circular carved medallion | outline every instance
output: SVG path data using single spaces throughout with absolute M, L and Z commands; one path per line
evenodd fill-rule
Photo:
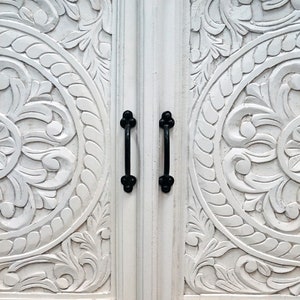
M 300 111 L 300 39 L 298 26 L 292 26 L 283 30 L 264 35 L 249 43 L 225 61 L 217 70 L 200 97 L 197 105 L 193 112 L 192 123 L 195 131 L 191 138 L 193 163 L 191 176 L 194 187 L 205 211 L 218 229 L 245 251 L 260 258 L 279 263 L 299 266 L 300 242 Z
M 0 261 L 6 261 L 43 252 L 56 245 L 85 221 L 97 202 L 103 190 L 107 174 L 107 127 L 107 115 L 98 90 L 90 77 L 77 61 L 53 40 L 29 27 L 9 21 L 0 21 L 0 183 Z

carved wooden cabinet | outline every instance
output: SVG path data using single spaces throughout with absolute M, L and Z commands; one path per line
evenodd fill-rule
M 293 0 L 0 0 L 0 299 L 43 299 L 189 300 L 245 298 L 282 298 L 300 295 L 300 190 L 300 1 Z M 171 131 L 171 173 L 176 182 L 169 193 L 161 193 L 157 178 L 163 173 L 163 138 L 159 123 L 161 113 L 170 110 L 175 118 L 175 126 Z M 125 193 L 120 182 L 124 169 L 124 131 L 119 124 L 123 111 L 129 108 L 138 122 L 131 135 L 131 154 L 132 172 L 138 179 L 132 193 Z

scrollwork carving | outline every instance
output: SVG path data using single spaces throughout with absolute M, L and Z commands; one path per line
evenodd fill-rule
M 71 293 L 91 293 L 96 291 L 101 287 L 106 284 L 110 276 L 110 251 L 109 206 L 107 199 L 107 195 L 103 195 L 102 199 L 97 205 L 92 215 L 87 218 L 85 229 L 74 233 L 68 238 L 62 242 L 61 246 L 54 253 L 38 255 L 28 259 L 20 260 L 11 264 L 6 263 L 0 264 L 0 273 L 3 279 L 0 290 L 8 292 L 21 291 L 29 291 L 34 288 L 39 291 L 43 291 Z
M 300 281 L 299 268 L 291 266 L 287 266 L 270 263 L 246 254 L 238 250 L 236 245 L 217 234 L 214 225 L 204 211 L 199 201 L 194 195 L 189 207 L 189 221 L 187 225 L 185 264 L 185 280 L 189 289 L 194 293 L 201 294 L 205 294 L 209 293 L 220 294 L 228 293 L 235 294 L 274 294 L 280 292 L 289 291 L 290 295 L 300 296 Z
M 103 98 L 106 99 L 109 94 L 109 87 L 111 52 L 111 38 L 112 30 L 111 32 L 112 15 L 111 0 L 104 0 L 102 1 L 91 1 L 92 5 L 95 10 L 99 10 L 98 15 L 95 19 L 84 21 L 84 20 L 79 23 L 79 30 L 74 31 L 64 38 L 61 43 L 67 49 L 71 49 L 77 46 L 83 52 L 82 65 L 86 68 L 90 75 L 95 81 L 98 84 L 99 90 Z
M 192 15 L 191 44 L 192 58 L 191 77 L 194 83 L 193 90 L 193 101 L 190 127 L 195 129 L 190 134 L 191 161 L 190 176 L 191 182 L 186 244 L 186 294 L 217 293 L 254 294 L 286 294 L 299 295 L 299 210 L 299 106 L 297 100 L 299 96 L 299 6 L 296 1 L 284 1 L 233 1 L 225 7 L 218 1 L 192 2 Z M 214 247 L 226 241 L 227 249 L 215 256 Z M 203 234 L 208 223 L 213 229 Z M 208 62 L 210 69 L 202 68 Z M 202 237 L 210 236 L 207 240 Z
M 190 42 L 191 52 L 191 76 L 193 84 L 192 89 L 194 94 L 194 98 L 197 102 L 202 89 L 216 68 L 216 63 L 228 57 L 240 49 L 247 39 L 248 34 L 256 35 L 280 29 L 292 24 L 299 23 L 300 15 L 300 7 L 297 1 L 289 0 L 284 0 L 280 1 L 274 0 L 267 1 L 263 0 L 257 1 L 247 1 L 241 0 L 237 1 L 201 0 L 191 0 L 191 29 Z
M 17 9 L 10 11 L 4 11 L 0 13 L 0 18 L 6 19 L 10 19 L 18 21 L 22 23 L 36 28 L 42 32 L 49 32 L 53 30 L 57 25 L 59 21 L 59 17 L 65 14 L 71 19 L 76 21 L 80 19 L 80 14 L 79 9 L 77 4 L 77 0 L 55 0 L 51 1 L 47 0 L 33 0 L 25 3 L 25 0 L 9 0 L 3 1 L 0 1 L 1 3 L 9 4 Z
M 62 0 L 14 1 L 0 1 L 0 6 L 4 3 L 6 8 L 0 12 L 0 100 L 0 263 L 1 291 L 25 292 L 94 292 L 109 293 L 110 287 L 111 260 L 110 255 L 110 196 L 108 192 L 108 136 L 106 103 L 108 100 L 109 72 L 110 64 L 106 63 L 96 85 L 91 77 L 75 57 L 66 51 L 53 39 L 56 35 L 55 28 L 60 26 L 60 15 L 73 21 L 81 21 L 80 6 L 76 0 Z M 110 5 L 110 1 L 89 1 L 91 7 L 98 16 L 96 25 L 100 25 L 99 36 L 95 27 L 86 25 L 85 34 L 92 40 L 96 51 L 93 59 L 104 62 L 110 57 L 110 32 L 105 39 L 103 29 L 110 31 Z M 53 33 L 51 38 L 39 32 Z M 108 88 L 105 92 L 100 88 L 103 83 Z M 103 38 L 109 47 L 102 45 Z M 88 48 L 81 49 L 83 57 L 85 52 Z M 6 11 L 9 4 L 12 10 Z
M 53 99 L 52 89 L 53 85 L 48 81 L 39 82 L 31 80 L 28 72 L 24 65 L 15 60 L 1 58 L 0 75 L 3 81 L 0 91 L 1 98 L 5 100 L 5 105 L 1 106 L 0 115 L 1 148 L 0 153 L 1 160 L 0 187 L 2 201 L 0 205 L 0 228 L 6 231 L 19 229 L 30 224 L 37 214 L 36 209 L 54 209 L 60 202 L 57 190 L 63 187 L 71 180 L 75 167 L 76 153 L 68 148 L 68 144 L 75 136 L 75 129 L 73 121 L 66 107 Z M 9 75 L 15 73 L 16 78 Z M 27 125 L 30 124 L 30 131 Z

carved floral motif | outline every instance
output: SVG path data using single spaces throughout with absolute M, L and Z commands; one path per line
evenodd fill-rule
M 245 201 L 243 205 L 244 210 L 250 213 L 254 211 L 259 212 L 261 222 L 277 230 L 285 232 L 293 232 L 299 229 L 299 173 L 300 153 L 299 124 L 299 108 L 297 104 L 298 92 L 300 88 L 299 82 L 300 74 L 299 61 L 291 60 L 275 68 L 268 79 L 264 78 L 263 83 L 249 83 L 239 105 L 234 106 L 225 122 L 223 136 L 230 149 L 224 157 L 224 168 L 229 185 L 235 189 L 244 193 Z
M 60 202 L 61 196 L 57 196 L 57 191 L 70 181 L 75 168 L 74 164 L 77 154 L 70 150 L 67 145 L 75 136 L 75 130 L 72 118 L 65 106 L 54 100 L 51 91 L 53 87 L 51 83 L 47 81 L 38 82 L 31 79 L 24 65 L 16 61 L 1 59 L 1 69 L 0 76 L 2 80 L 0 96 L 6 104 L 0 107 L 0 130 L 1 134 L 0 147 L 1 164 L 0 169 L 0 193 L 1 197 L 0 210 L 0 230 L 5 231 L 17 230 L 37 221 L 36 209 L 54 210 Z M 14 71 L 17 77 L 10 77 L 9 73 Z
M 96 83 L 98 84 L 99 90 L 103 98 L 104 99 L 108 98 L 109 94 L 110 63 L 111 59 L 111 37 L 112 9 L 110 0 L 104 0 L 100 1 L 92 1 L 93 8 L 99 11 L 97 17 L 89 21 L 82 20 L 79 24 L 79 30 L 73 31 L 64 38 L 61 43 L 67 49 L 78 47 L 83 52 L 82 63 Z
M 5 0 L 0 2 L 0 187 L 0 291 L 27 292 L 93 292 L 110 293 L 110 199 L 108 179 L 108 152 L 107 105 L 109 97 L 109 81 L 111 42 L 111 2 L 104 0 L 92 0 L 84 2 L 85 8 L 90 5 L 92 19 L 87 21 L 81 16 L 82 2 L 75 0 Z M 78 45 L 81 53 L 72 55 L 64 50 L 61 43 L 61 33 L 57 33 L 57 28 L 64 28 L 66 23 L 65 29 L 78 32 L 81 39 L 78 43 L 64 48 L 70 49 Z M 83 63 L 78 63 L 83 56 Z M 56 36 L 60 36 L 56 43 Z
M 244 41 L 249 33 L 253 35 L 260 34 L 283 28 L 289 25 L 299 23 L 300 15 L 300 6 L 297 0 L 265 0 L 253 1 L 241 0 L 237 1 L 231 0 L 226 1 L 216 0 L 191 0 L 191 30 L 190 41 L 191 53 L 190 51 L 191 67 L 192 89 L 194 95 L 194 99 L 198 100 L 202 89 L 213 72 L 216 68 L 216 63 L 222 59 L 228 57 L 239 49 L 243 45 Z
M 191 183 L 186 242 L 185 269 L 186 294 L 217 293 L 260 294 L 300 294 L 299 209 L 300 205 L 299 190 L 300 171 L 299 104 L 300 77 L 299 60 L 299 5 L 297 1 L 213 1 L 192 1 L 191 6 L 192 27 L 191 32 L 191 71 L 193 98 L 190 127 L 195 129 L 190 135 L 191 160 L 190 171 Z
M 185 257 L 186 273 L 185 280 L 188 286 L 196 294 L 211 293 L 256 294 L 273 294 L 287 289 L 293 295 L 300 295 L 300 278 L 296 267 L 272 264 L 243 253 L 239 255 L 234 255 L 233 250 L 236 251 L 236 247 L 232 242 L 225 240 L 220 241 L 215 237 L 216 231 L 214 226 L 205 213 L 196 198 L 193 198 L 189 207 L 190 222 L 188 224 L 188 232 L 186 242 L 187 251 Z M 225 267 L 223 262 L 219 260 L 222 258 L 231 262 L 229 267 Z
M 103 203 L 99 202 L 92 215 L 88 217 L 85 231 L 73 233 L 70 237 L 63 241 L 60 250 L 50 254 L 37 255 L 29 259 L 20 260 L 11 264 L 0 264 L 0 271 L 3 277 L 3 280 L 0 286 L 1 291 L 27 291 L 33 288 L 44 291 L 59 292 L 81 292 L 90 293 L 96 291 L 106 283 L 110 276 L 110 231 L 108 227 L 109 223 L 109 207 L 107 202 Z
M 61 43 L 67 50 L 78 46 L 82 54 L 82 63 L 96 83 L 103 99 L 107 102 L 110 95 L 109 89 L 110 85 L 109 81 L 110 75 L 112 32 L 112 7 L 111 0 L 86 0 L 84 3 L 84 10 L 89 3 L 96 16 L 93 13 L 89 19 L 81 18 L 80 5 L 79 0 L 32 0 L 28 1 L 20 0 L 5 0 L 4 3 L 9 4 L 14 8 L 10 11 L 0 11 L 0 19 L 4 19 L 13 20 L 37 29 L 41 32 L 48 33 L 54 31 L 61 21 L 61 17 L 65 16 L 74 21 L 78 21 L 78 29 L 68 33 Z
M 25 24 L 36 28 L 43 32 L 49 32 L 53 30 L 57 25 L 59 21 L 59 17 L 65 14 L 70 18 L 75 21 L 80 19 L 80 14 L 79 9 L 77 5 L 77 0 L 52 0 L 54 1 L 46 0 L 33 0 L 29 3 L 23 0 L 7 0 L 3 3 L 9 4 L 13 7 L 15 7 L 15 9 L 11 11 L 2 11 L 0 14 L 0 18 L 6 19 L 10 19 L 19 21 Z

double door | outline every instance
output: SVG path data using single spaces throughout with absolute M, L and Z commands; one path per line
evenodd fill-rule
M 297 0 L 209 0 L 121 1 L 99 0 L 2 0 L 0 7 L 0 297 L 9 298 L 154 300 L 167 299 L 226 299 L 235 295 L 239 298 L 298 296 L 300 292 L 299 247 L 299 157 L 300 70 L 299 55 L 300 5 Z M 131 173 L 138 180 L 130 193 L 125 192 L 120 181 L 125 171 L 124 129 L 119 124 L 125 110 L 131 110 L 137 125 L 131 129 Z M 170 131 L 170 174 L 176 180 L 169 193 L 161 191 L 158 178 L 165 172 L 165 139 L 159 121 L 164 111 L 171 111 L 176 124 Z

